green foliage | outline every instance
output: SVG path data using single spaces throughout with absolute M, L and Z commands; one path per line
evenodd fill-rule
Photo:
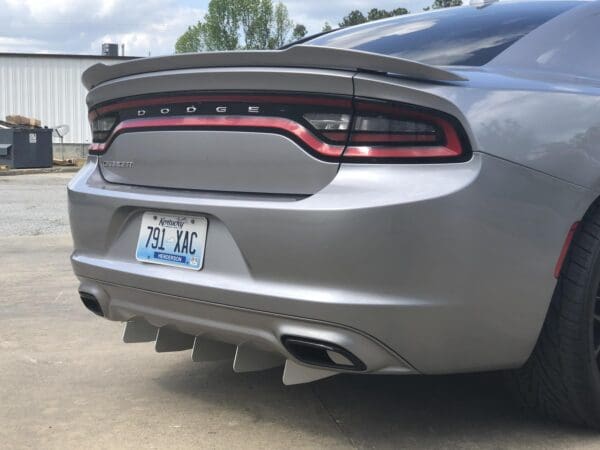
M 180 36 L 176 42 L 175 48 L 176 53 L 181 53 L 196 52 L 203 47 L 203 34 L 202 30 L 203 24 L 199 22 L 198 24 L 188 27 L 188 30 L 184 34 Z
M 438 9 L 450 7 L 461 6 L 463 2 L 461 1 L 463 0 L 434 0 L 434 2 L 431 7 L 433 9 Z
M 190 27 L 176 42 L 175 49 L 177 53 L 205 51 L 216 51 L 246 49 L 250 50 L 267 49 L 276 49 L 292 41 L 301 39 L 307 35 L 307 28 L 301 24 L 296 24 L 290 19 L 287 7 L 281 2 L 274 3 L 273 0 L 210 0 L 204 20 Z M 399 15 L 408 14 L 408 10 L 404 8 L 399 8 L 388 10 L 373 8 L 365 14 L 359 10 L 353 10 L 339 22 L 339 27 L 345 27 Z M 452 6 L 462 3 L 462 0 L 435 0 L 433 8 Z M 322 32 L 332 31 L 332 27 L 329 23 L 325 22 Z
M 264 49 L 269 47 L 271 35 L 271 30 L 273 22 L 273 5 L 271 0 L 240 0 L 242 30 L 245 40 L 245 49 Z
M 272 29 L 272 36 L 270 42 L 269 48 L 274 49 L 278 48 L 286 44 L 294 25 L 293 21 L 289 17 L 288 9 L 283 3 L 279 2 L 275 7 L 274 16 L 274 25 Z
M 359 10 L 353 10 L 346 16 L 342 20 L 339 24 L 341 28 L 360 24 L 375 20 L 392 17 L 410 13 L 406 8 L 398 8 L 389 11 L 382 9 L 374 8 L 367 12 L 366 16 Z M 459 0 L 450 0 L 453 1 L 461 1 Z
M 177 41 L 175 48 L 176 52 L 218 51 L 242 49 L 272 49 L 280 47 L 289 42 L 291 35 L 302 37 L 307 34 L 306 27 L 299 24 L 294 29 L 294 24 L 285 5 L 280 2 L 274 4 L 272 0 L 210 0 L 204 21 L 190 27 Z
M 341 22 L 338 24 L 340 28 L 361 24 L 367 22 L 367 18 L 364 15 L 360 10 L 353 10 L 347 15 L 343 18 Z
M 239 46 L 239 31 L 241 23 L 241 7 L 242 0 L 210 0 L 208 7 L 208 11 L 205 17 L 204 25 L 202 28 L 204 36 L 204 46 L 208 51 L 223 50 L 236 50 Z
M 292 40 L 295 41 L 299 40 L 303 38 L 307 35 L 308 32 L 306 28 L 303 24 L 297 24 L 294 28 L 293 32 L 292 33 Z
M 391 17 L 408 14 L 410 12 L 404 8 L 398 8 L 390 11 L 374 8 L 368 12 L 367 19 L 368 21 L 372 21 Z

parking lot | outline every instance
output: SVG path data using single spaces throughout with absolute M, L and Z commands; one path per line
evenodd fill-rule
M 0 418 L 0 448 L 192 448 L 473 448 L 600 448 L 600 437 L 590 431 L 549 423 L 521 412 L 511 402 L 497 374 L 439 377 L 340 376 L 307 385 L 283 387 L 280 368 L 261 373 L 234 374 L 229 363 L 192 363 L 188 352 L 157 355 L 150 344 L 125 345 L 120 342 L 121 325 L 96 318 L 81 306 L 68 258 L 71 248 L 68 224 L 65 186 L 72 174 L 44 174 L 0 177 Z

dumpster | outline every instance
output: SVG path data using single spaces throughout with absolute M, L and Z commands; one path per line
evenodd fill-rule
M 33 168 L 45 168 L 52 167 L 53 160 L 52 155 L 52 129 L 44 128 L 9 128 L 5 129 L 0 129 L 0 165 L 5 165 L 12 169 Z

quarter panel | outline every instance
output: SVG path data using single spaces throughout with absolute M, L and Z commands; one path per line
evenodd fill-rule
M 469 82 L 449 84 L 430 84 L 413 82 L 374 75 L 356 75 L 356 95 L 369 97 L 384 98 L 436 108 L 453 115 L 462 122 L 469 136 L 474 150 L 490 154 L 548 174 L 561 179 L 600 192 L 600 88 L 581 81 L 575 84 L 567 78 L 529 73 L 527 77 L 506 72 L 498 73 L 474 70 L 466 72 Z
M 573 183 L 599 191 L 600 187 L 600 98 L 596 93 L 576 92 L 571 93 L 559 92 L 515 90 L 499 91 L 487 91 L 482 90 L 460 101 L 477 138 L 480 150 L 518 163 Z

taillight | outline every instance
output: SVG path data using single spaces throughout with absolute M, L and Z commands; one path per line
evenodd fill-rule
M 143 97 L 116 102 L 98 107 L 90 112 L 93 142 L 89 150 L 91 154 L 103 154 L 119 134 L 126 132 L 183 128 L 278 133 L 287 136 L 316 157 L 330 161 L 359 162 L 440 162 L 465 160 L 468 155 L 468 144 L 461 126 L 453 117 L 433 110 L 402 104 L 371 100 L 309 94 L 254 94 L 216 93 L 209 94 Z
M 93 135 L 93 143 L 88 151 L 92 154 L 103 154 L 119 134 L 126 132 L 177 128 L 223 130 L 254 132 L 269 132 L 282 134 L 292 139 L 314 156 L 331 161 L 339 160 L 347 144 L 352 116 L 352 99 L 344 97 L 317 95 L 216 93 L 212 94 L 157 96 L 121 101 L 97 107 L 89 114 Z
M 94 142 L 104 142 L 109 136 L 115 125 L 117 121 L 117 117 L 113 115 L 98 117 L 91 119 L 91 129 Z
M 352 116 L 351 114 L 316 113 L 312 112 L 303 115 L 304 119 L 316 130 L 323 136 L 332 141 L 346 143 L 348 136 L 349 128 Z
M 348 145 L 343 157 L 349 160 L 361 160 L 379 162 L 383 160 L 411 161 L 452 160 L 464 159 L 467 154 L 467 147 L 462 128 L 453 118 L 437 111 L 400 104 L 360 100 L 355 103 L 355 113 Z

